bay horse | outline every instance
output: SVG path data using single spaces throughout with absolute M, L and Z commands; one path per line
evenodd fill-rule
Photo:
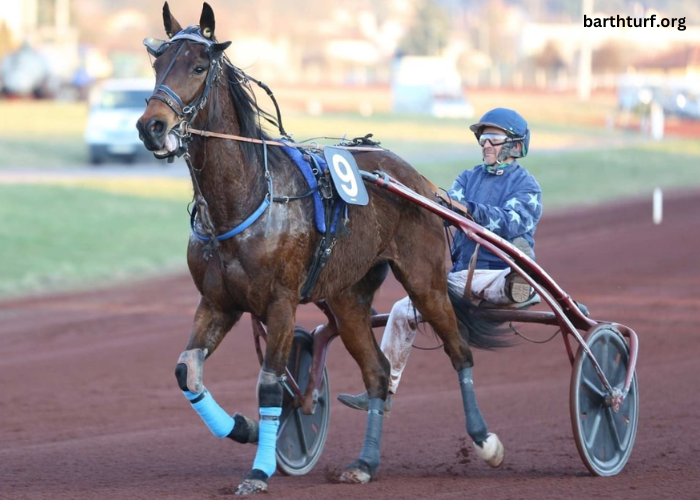
M 176 364 L 176 377 L 181 390 L 215 436 L 258 445 L 252 468 L 237 488 L 238 495 L 265 492 L 276 466 L 275 447 L 283 396 L 282 380 L 292 345 L 296 310 L 299 303 L 323 303 L 333 311 L 342 342 L 359 366 L 370 400 L 364 441 L 359 457 L 343 469 L 340 482 L 366 483 L 373 479 L 379 465 L 384 406 L 388 390 L 389 365 L 376 342 L 370 324 L 372 298 L 390 269 L 407 292 L 419 312 L 444 343 L 444 349 L 458 375 L 466 419 L 466 428 L 479 455 L 494 467 L 503 461 L 503 447 L 496 435 L 489 432 L 477 405 L 472 378 L 473 357 L 468 343 L 489 347 L 489 339 L 477 338 L 480 329 L 466 316 L 459 323 L 471 330 L 469 339 L 463 338 L 447 289 L 444 227 L 441 218 L 400 197 L 369 184 L 367 206 L 348 204 L 337 225 L 344 224 L 347 233 L 321 248 L 322 234 L 315 223 L 313 196 L 307 196 L 310 183 L 283 148 L 266 133 L 261 122 L 275 119 L 258 106 L 249 82 L 258 82 L 231 63 L 224 53 L 231 42 L 219 43 L 215 36 L 215 18 L 212 8 L 204 2 L 199 23 L 183 29 L 172 15 L 166 1 L 162 12 L 167 41 L 144 40 L 153 61 L 157 84 L 137 125 L 143 145 L 160 159 L 183 154 L 190 168 L 195 197 L 187 255 L 188 268 L 200 295 L 188 344 Z M 245 311 L 258 318 L 267 326 L 266 347 L 257 385 L 259 420 L 224 412 L 203 385 L 203 365 Z M 403 159 L 385 149 L 373 145 L 347 148 L 360 170 L 384 172 L 425 197 L 434 196 L 425 179 Z M 330 256 L 305 293 L 320 248 Z M 291 150 L 300 147 L 288 140 Z M 228 140 L 210 135 L 225 134 Z

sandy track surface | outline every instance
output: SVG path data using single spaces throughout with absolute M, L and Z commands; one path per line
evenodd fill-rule
M 476 351 L 475 381 L 480 405 L 491 430 L 498 433 L 506 446 L 506 461 L 502 469 L 492 470 L 470 452 L 456 376 L 443 352 L 414 350 L 383 434 L 382 461 L 376 481 L 368 485 L 335 484 L 337 473 L 360 453 L 366 416 L 335 401 L 337 393 L 362 391 L 360 372 L 339 341 L 332 343 L 328 359 L 332 402 L 330 436 L 316 468 L 304 477 L 273 476 L 267 498 L 487 498 L 492 499 L 627 498 L 633 499 L 697 498 L 700 487 L 700 398 L 697 386 L 700 370 L 700 297 L 700 193 L 667 195 L 663 225 L 652 225 L 650 200 L 579 210 L 543 219 L 538 234 L 538 262 L 575 299 L 586 303 L 595 319 L 614 320 L 634 328 L 640 337 L 639 381 L 640 415 L 638 437 L 628 465 L 617 477 L 592 478 L 582 463 L 575 446 L 569 416 L 570 365 L 560 336 L 542 346 L 520 341 L 517 346 L 496 352 Z M 214 499 L 230 495 L 251 466 L 256 448 L 213 437 L 180 394 L 172 371 L 185 346 L 198 296 L 187 275 L 122 287 L 0 303 L 0 368 L 3 396 L 0 400 L 0 499 Z M 259 369 L 247 315 L 207 363 L 204 382 L 227 411 L 256 414 L 255 385 Z M 387 281 L 377 301 L 376 308 L 384 313 L 403 293 L 392 279 Z M 298 323 L 310 329 L 322 322 L 321 314 L 309 305 L 299 311 Z M 528 324 L 520 331 L 541 340 L 555 332 L 549 327 Z M 435 346 L 433 335 L 419 335 L 417 345 Z

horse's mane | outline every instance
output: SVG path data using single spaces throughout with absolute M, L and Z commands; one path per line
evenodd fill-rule
M 234 109 L 236 113 L 240 128 L 240 136 L 259 139 L 272 140 L 261 124 L 263 120 L 277 127 L 277 120 L 268 112 L 264 110 L 258 105 L 256 97 L 248 79 L 243 71 L 226 61 L 224 65 L 230 93 L 232 97 Z M 241 146 L 246 160 L 250 162 L 257 160 L 262 164 L 263 160 L 263 145 L 241 141 Z M 272 163 L 282 160 L 284 152 L 278 147 L 268 145 L 267 150 L 268 162 Z

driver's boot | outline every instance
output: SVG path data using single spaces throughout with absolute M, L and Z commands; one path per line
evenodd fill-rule
M 514 303 L 522 303 L 526 302 L 532 298 L 534 294 L 534 290 L 517 272 L 513 271 L 506 277 L 505 288 L 505 295 Z M 534 253 L 528 242 L 522 237 L 517 237 L 512 242 L 512 244 L 531 259 L 535 259 Z

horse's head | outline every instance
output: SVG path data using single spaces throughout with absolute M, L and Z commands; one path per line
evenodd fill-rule
M 141 139 L 147 149 L 154 152 L 157 157 L 162 158 L 178 154 L 183 146 L 183 124 L 190 124 L 203 108 L 225 65 L 223 52 L 232 42 L 218 43 L 215 37 L 215 20 L 213 10 L 207 3 L 203 4 L 199 25 L 193 25 L 183 29 L 172 15 L 167 2 L 163 6 L 163 21 L 168 40 L 158 40 L 150 37 L 144 40 L 147 50 L 154 58 L 154 68 L 156 76 L 156 85 L 153 93 L 150 97 L 145 111 L 136 124 Z

